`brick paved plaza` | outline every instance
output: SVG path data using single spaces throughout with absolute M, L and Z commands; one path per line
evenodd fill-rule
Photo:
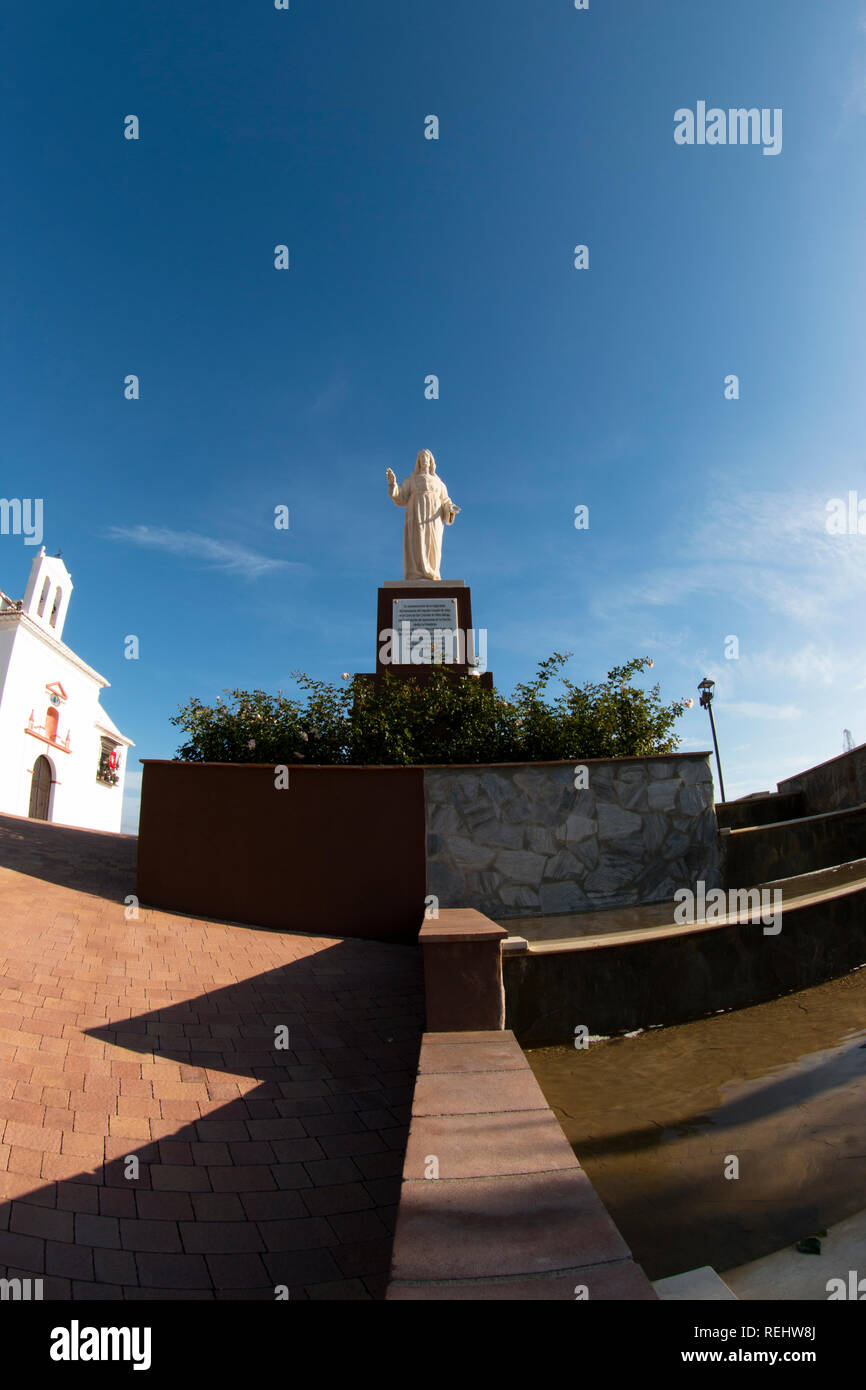
M 123 899 L 135 891 L 135 839 L 0 816 L 0 1275 L 43 1277 L 46 1299 L 274 1299 L 276 1285 L 288 1285 L 291 1298 L 378 1298 L 384 1293 L 423 1015 L 421 960 L 413 948 L 258 930 L 141 909 L 137 920 L 126 920 Z M 289 1027 L 290 1051 L 274 1050 L 274 1029 Z M 124 1173 L 130 1154 L 140 1160 L 137 1179 Z M 287 853 L 286 893 L 293 891 Z

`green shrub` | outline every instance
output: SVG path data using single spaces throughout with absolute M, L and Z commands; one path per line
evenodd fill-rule
M 517 686 L 509 702 L 497 692 L 483 689 L 477 677 L 454 677 L 436 668 L 425 686 L 387 674 L 377 690 L 373 682 L 356 676 L 346 684 L 331 684 L 293 673 L 306 698 L 302 701 L 259 691 L 228 691 L 210 707 L 194 698 L 170 721 L 187 735 L 175 758 L 195 762 L 248 762 L 282 764 L 401 764 L 514 762 L 664 754 L 675 751 L 679 740 L 672 727 L 685 708 L 683 701 L 662 705 L 658 685 L 646 692 L 631 684 L 634 677 L 652 665 L 650 658 L 637 658 L 608 672 L 607 680 L 576 685 L 561 672 L 570 654 L 555 653 L 540 664 L 534 680 Z M 556 677 L 561 688 L 554 694 L 547 689 Z

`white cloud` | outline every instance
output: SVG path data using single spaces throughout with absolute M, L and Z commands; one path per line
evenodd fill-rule
M 738 660 L 729 664 L 741 682 L 754 683 L 758 681 L 796 683 L 805 687 L 834 687 L 844 682 L 850 682 L 865 669 L 864 658 L 859 654 L 840 651 L 831 646 L 823 650 L 810 641 L 796 649 L 786 647 L 742 652 Z
M 863 41 L 861 37 L 859 43 L 859 51 L 855 51 L 850 61 L 848 82 L 845 86 L 845 93 L 843 103 L 843 119 L 846 117 L 866 115 L 866 55 L 862 52 Z M 856 25 L 859 35 L 866 36 L 866 14 L 861 14 L 858 18 Z
M 351 392 L 349 379 L 344 370 L 338 369 L 331 377 L 312 401 L 308 407 L 311 414 L 329 417 L 338 413 L 350 398 Z
M 804 712 L 794 704 L 780 705 L 756 701 L 727 701 L 724 706 L 727 712 L 736 713 L 745 718 L 765 718 L 777 720 L 789 720 L 802 718 Z
M 724 495 L 708 498 L 700 519 L 682 517 L 677 524 L 675 538 L 665 538 L 666 553 L 676 553 L 679 563 L 654 566 L 620 586 L 606 585 L 602 596 L 596 598 L 592 608 L 598 618 L 611 618 L 632 607 L 680 605 L 692 598 L 716 596 L 768 610 L 801 623 L 819 624 L 837 619 L 842 606 L 866 598 L 866 537 L 831 535 L 826 530 L 828 496 L 811 493 L 785 494 L 739 492 L 729 479 Z
M 192 532 L 182 532 L 140 525 L 135 527 L 112 527 L 107 531 L 110 538 L 145 548 L 159 550 L 197 561 L 253 579 L 279 571 L 307 571 L 306 565 L 269 557 L 234 542 L 224 542 Z

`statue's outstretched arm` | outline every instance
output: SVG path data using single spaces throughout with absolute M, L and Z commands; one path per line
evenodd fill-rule
M 386 471 L 386 478 L 389 496 L 394 501 L 395 505 L 402 506 L 407 505 L 409 495 L 403 496 L 401 487 L 397 483 L 395 475 L 392 469 L 388 468 Z

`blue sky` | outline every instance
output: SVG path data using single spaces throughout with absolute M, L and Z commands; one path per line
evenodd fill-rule
M 76 582 L 64 639 L 112 682 L 103 704 L 143 757 L 171 757 L 180 739 L 168 721 L 180 703 L 234 686 L 289 689 L 294 668 L 324 678 L 373 669 L 377 585 L 401 577 L 401 515 L 385 495 L 385 468 L 405 478 L 420 447 L 429 447 L 462 515 L 446 534 L 443 575 L 471 583 L 475 623 L 488 629 L 488 664 L 506 692 L 555 649 L 573 651 L 572 677 L 593 680 L 633 655 L 652 654 L 664 698 L 692 695 L 701 676 L 711 675 L 728 795 L 757 790 L 842 750 L 842 729 L 865 742 L 864 537 L 826 533 L 826 501 L 865 487 L 866 2 L 785 0 L 695 6 L 693 0 L 592 0 L 584 13 L 565 0 L 349 4 L 295 0 L 282 12 L 266 0 L 187 6 L 154 0 L 146 6 L 15 7 L 2 21 L 9 82 L 5 96 L 2 364 L 5 496 L 44 497 L 48 551 L 60 548 Z M 783 109 L 783 151 L 773 158 L 753 146 L 677 146 L 673 112 L 697 105 Z M 0 589 L 21 595 L 33 553 L 21 537 L 0 536 Z M 683 748 L 708 747 L 707 715 L 696 706 L 680 722 Z M 590 270 L 574 270 L 574 245 L 590 246 Z M 124 400 L 126 374 L 140 376 L 141 400 Z M 289 245 L 291 269 L 274 270 L 274 246 Z M 289 532 L 273 529 L 276 505 L 291 508 Z M 124 637 L 140 637 L 140 660 L 124 661 Z M 122 138 L 126 115 L 140 117 L 140 140 Z M 574 530 L 575 505 L 590 506 L 589 530 Z M 423 138 L 426 115 L 439 116 L 439 141 Z M 440 399 L 424 399 L 427 374 L 439 375 Z M 740 399 L 724 399 L 727 374 L 740 377 Z

